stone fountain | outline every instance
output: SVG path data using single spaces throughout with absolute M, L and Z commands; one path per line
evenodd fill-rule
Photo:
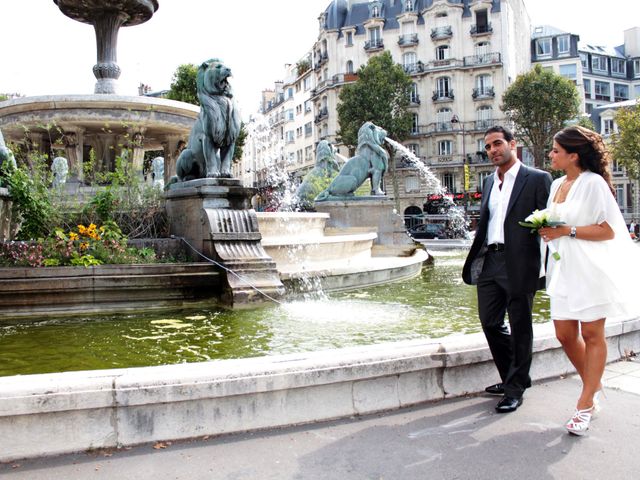
M 136 171 L 142 171 L 144 152 L 148 150 L 162 150 L 165 161 L 165 183 L 169 178 L 169 172 L 175 171 L 175 163 L 181 147 L 185 142 L 199 109 L 193 105 L 161 98 L 117 95 L 117 81 L 121 71 L 117 63 L 117 44 L 118 32 L 121 27 L 138 25 L 151 19 L 158 7 L 157 0 L 53 0 L 61 12 L 72 19 L 93 25 L 96 33 L 97 62 L 93 69 L 97 81 L 94 95 L 52 95 L 17 98 L 0 103 L 0 125 L 7 141 L 30 144 L 44 153 L 52 153 L 52 157 L 64 155 L 69 165 L 69 182 L 83 182 L 83 163 L 87 161 L 91 149 L 95 153 L 97 171 L 109 171 L 114 168 L 115 158 L 125 148 L 132 151 L 130 158 Z

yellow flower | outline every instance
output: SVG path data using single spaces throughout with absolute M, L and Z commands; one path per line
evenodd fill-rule
M 78 228 L 78 232 L 82 235 L 84 235 L 85 231 L 86 231 L 86 227 L 83 225 L 78 225 L 77 228 Z
M 78 234 L 74 232 L 70 232 L 69 235 L 70 240 L 73 241 L 77 240 L 78 238 Z
M 85 250 L 88 248 L 89 244 L 86 242 L 81 242 L 79 246 L 80 250 L 84 251 Z

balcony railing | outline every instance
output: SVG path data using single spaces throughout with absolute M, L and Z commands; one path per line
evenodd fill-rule
M 328 117 L 328 107 L 322 107 L 319 111 L 317 115 L 315 117 L 315 123 L 318 123 Z
M 422 102 L 420 102 L 420 98 L 418 94 L 411 94 L 409 98 L 410 105 L 418 105 Z
M 316 56 L 316 62 L 314 66 L 314 70 L 316 70 L 320 68 L 323 64 L 327 63 L 328 59 L 328 55 L 325 51 Z
M 443 26 L 445 27 L 440 27 L 432 28 L 431 31 L 431 37 L 433 40 L 449 38 L 452 37 L 452 27 L 450 26 Z
M 403 66 L 404 71 L 408 74 L 412 74 L 424 72 L 424 66 L 423 62 L 419 61 L 415 63 L 405 64 Z
M 610 101 L 610 95 L 605 95 L 596 93 L 595 95 L 595 99 L 598 100 L 603 100 Z
M 501 63 L 501 55 L 498 51 L 493 53 L 487 53 L 464 57 L 464 66 L 484 65 L 489 64 L 494 64 Z
M 472 35 L 477 35 L 490 34 L 494 31 L 490 23 L 486 24 L 474 24 L 471 26 L 470 33 Z
M 473 125 L 475 130 L 484 131 L 496 125 L 497 121 L 493 119 L 485 119 L 481 120 L 476 120 Z
M 366 41 L 364 47 L 365 51 L 372 51 L 379 50 L 384 48 L 384 44 L 382 39 L 372 39 Z
M 495 92 L 494 87 L 484 87 L 480 88 L 474 88 L 472 94 L 472 98 L 475 99 L 479 99 L 494 98 L 495 96 Z
M 443 91 L 437 90 L 433 92 L 432 99 L 435 102 L 446 101 L 450 101 L 454 100 L 454 95 L 453 90 Z
M 416 33 L 411 33 L 413 34 L 409 34 L 401 35 L 398 40 L 398 45 L 402 47 L 410 46 L 414 46 L 418 44 L 419 42 L 418 34 Z

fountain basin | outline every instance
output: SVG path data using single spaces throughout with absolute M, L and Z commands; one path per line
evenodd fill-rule
M 0 462 L 99 448 L 120 447 L 150 442 L 183 439 L 293 425 L 396 409 L 406 406 L 479 392 L 497 376 L 483 334 L 474 334 L 434 340 L 418 340 L 336 350 L 246 359 L 153 367 L 5 377 L 0 380 Z M 573 370 L 555 337 L 552 324 L 534 325 L 534 358 L 531 375 L 535 381 L 569 373 Z M 608 361 L 615 361 L 640 347 L 640 319 L 624 320 L 607 320 Z

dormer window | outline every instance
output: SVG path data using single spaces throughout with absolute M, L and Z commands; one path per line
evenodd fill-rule
M 382 2 L 379 0 L 371 0 L 368 6 L 369 10 L 369 17 L 372 18 L 377 18 L 381 17 L 382 7 Z
M 413 4 L 413 0 L 406 0 L 405 2 L 405 6 L 404 11 L 406 12 L 410 12 L 414 10 Z
M 371 12 L 371 16 L 374 17 L 378 17 L 380 16 L 379 11 L 379 7 L 377 6 L 373 6 Z

